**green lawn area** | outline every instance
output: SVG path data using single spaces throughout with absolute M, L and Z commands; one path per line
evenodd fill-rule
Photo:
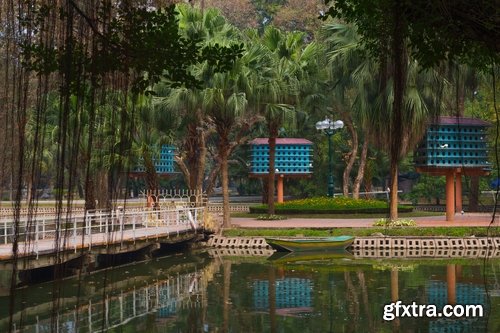
M 474 236 L 479 237 L 492 236 L 500 236 L 500 231 L 496 228 L 476 227 L 408 227 L 390 228 L 374 227 L 372 228 L 344 228 L 322 229 L 308 229 L 304 228 L 282 229 L 266 229 L 252 228 L 230 229 L 222 231 L 224 236 L 233 237 L 238 236 L 242 237 L 273 236 L 291 237 L 296 236 L 313 237 L 346 235 L 355 236 L 369 236 L 375 233 L 381 233 L 388 236 L 439 236 L 462 237 Z

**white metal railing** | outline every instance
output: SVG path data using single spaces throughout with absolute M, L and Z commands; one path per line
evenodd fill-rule
M 359 192 L 359 195 L 362 196 L 374 195 L 381 194 L 385 194 L 385 195 L 388 201 L 389 199 L 390 191 L 372 191 L 368 192 Z M 332 196 L 336 197 L 343 196 L 343 193 L 336 193 Z M 402 190 L 398 190 L 397 192 L 402 194 Z M 352 194 L 353 193 L 348 193 L 348 196 L 351 196 Z
M 41 250 L 50 252 L 50 247 L 67 250 L 73 248 L 76 252 L 77 246 L 87 246 L 91 248 L 94 243 L 105 244 L 118 243 L 124 241 L 134 241 L 137 237 L 152 236 L 163 234 L 178 233 L 190 230 L 196 230 L 203 227 L 203 218 L 205 207 L 197 207 L 193 208 L 181 208 L 154 210 L 148 209 L 120 211 L 116 210 L 105 212 L 96 212 L 67 218 L 62 216 L 62 218 L 38 216 L 31 221 L 19 221 L 17 239 L 21 243 L 19 247 L 21 251 L 38 255 Z M 9 244 L 13 242 L 14 236 L 14 221 L 2 220 L 0 224 L 0 244 Z M 55 238 L 60 240 L 60 244 L 55 244 Z
M 196 272 L 166 276 L 161 280 L 140 288 L 134 288 L 130 290 L 122 290 L 118 292 L 108 293 L 101 299 L 90 299 L 78 307 L 58 311 L 55 324 L 50 317 L 39 320 L 35 323 L 23 327 L 23 332 L 39 333 L 44 332 L 52 332 L 56 325 L 56 331 L 61 333 L 80 332 L 98 332 L 107 331 L 121 326 L 136 318 L 156 312 L 156 316 L 160 318 L 168 318 L 175 314 L 181 309 L 186 308 L 201 307 L 202 292 L 206 289 L 206 285 L 202 285 L 201 272 Z

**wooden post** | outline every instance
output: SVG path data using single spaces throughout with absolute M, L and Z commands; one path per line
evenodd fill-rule
M 451 170 L 446 173 L 446 221 L 453 221 L 455 213 L 455 195 L 454 186 L 455 188 L 454 179 L 454 172 L 455 171 Z
M 283 203 L 284 201 L 284 176 L 282 175 L 278 175 L 277 180 L 277 202 L 279 203 Z
M 448 304 L 456 304 L 456 271 L 455 264 L 450 264 L 448 265 L 447 266 L 447 300 Z
M 462 210 L 462 176 L 461 172 L 457 172 L 456 174 L 455 181 L 455 200 L 456 212 L 461 212 Z

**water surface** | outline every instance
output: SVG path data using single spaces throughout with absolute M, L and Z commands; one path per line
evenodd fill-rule
M 172 255 L 54 282 L 34 284 L 16 290 L 13 328 L 25 332 L 174 332 L 427 332 L 500 332 L 500 259 L 432 259 L 380 260 L 322 255 L 305 258 L 269 256 L 265 251 L 258 255 L 241 254 L 229 256 L 223 251 L 212 250 L 196 253 Z M 439 308 L 447 304 L 482 304 L 486 315 L 480 318 L 456 319 L 432 318 L 403 318 L 391 321 L 383 321 L 384 305 L 399 298 L 403 303 L 436 304 Z M 9 296 L 5 292 L 0 298 L 0 332 L 9 331 Z

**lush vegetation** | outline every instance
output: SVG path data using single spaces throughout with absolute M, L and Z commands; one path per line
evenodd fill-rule
M 333 198 L 325 197 L 315 197 L 306 199 L 292 200 L 276 204 L 275 208 L 277 213 L 284 214 L 305 214 L 309 213 L 314 214 L 333 214 L 348 213 L 352 214 L 361 213 L 386 213 L 388 208 L 387 202 L 370 199 L 354 199 L 346 197 L 337 197 Z M 268 210 L 266 205 L 250 206 L 250 213 L 258 213 Z M 411 212 L 413 208 L 406 206 L 400 206 L 400 211 L 405 212 Z
M 327 4 L 312 0 L 239 0 L 231 7 L 227 1 L 215 0 L 163 7 L 161 2 L 130 1 L 122 2 L 96 1 L 95 6 L 87 6 L 84 1 L 52 2 L 42 1 L 16 6 L 9 0 L 8 10 L 0 11 L 5 32 L 0 39 L 4 83 L 0 119 L 0 135 L 5 138 L 4 151 L 0 158 L 0 190 L 9 189 L 9 199 L 35 201 L 40 189 L 53 194 L 57 200 L 83 198 L 87 208 L 110 208 L 118 197 L 125 197 L 142 189 L 185 188 L 211 193 L 220 185 L 223 195 L 225 227 L 230 226 L 229 189 L 234 187 L 241 194 L 264 194 L 268 212 L 274 213 L 274 158 L 270 159 L 270 174 L 267 180 L 249 179 L 247 142 L 254 137 L 268 137 L 272 157 L 277 137 L 304 137 L 314 142 L 314 173 L 310 179 L 285 179 L 285 194 L 300 197 L 324 195 L 329 174 L 327 140 L 313 125 L 326 117 L 343 120 L 346 128 L 333 134 L 333 175 L 339 192 L 357 199 L 361 192 L 391 188 L 391 219 L 395 218 L 397 203 L 398 175 L 414 173 L 410 153 L 420 139 L 428 121 L 436 114 L 479 117 L 496 124 L 496 78 L 498 74 L 497 30 L 491 29 L 497 19 L 489 15 L 488 6 L 461 1 L 456 5 L 446 1 L 438 6 L 429 1 L 425 5 L 438 15 L 421 15 L 422 4 L 415 2 L 342 0 Z M 178 174 L 167 180 L 159 178 L 154 165 L 160 146 L 166 142 L 177 147 L 175 159 Z M 435 201 L 442 199 L 441 179 L 413 177 L 412 183 L 420 182 L 409 199 L 416 203 L 423 199 Z M 481 186 L 478 177 L 470 176 L 463 185 L 471 207 L 477 206 Z M 374 206 L 368 201 L 358 206 L 332 206 L 336 212 L 385 212 L 386 206 Z M 477 13 L 484 24 L 459 34 L 455 28 L 472 24 L 457 9 Z M 276 212 L 304 210 L 300 207 L 277 207 Z M 143 164 L 145 172 L 138 174 L 133 172 L 137 164 Z M 442 20 L 442 10 L 450 14 L 451 22 Z M 325 212 L 327 207 L 319 205 L 316 212 Z M 325 14 L 324 21 L 317 19 L 319 13 Z

